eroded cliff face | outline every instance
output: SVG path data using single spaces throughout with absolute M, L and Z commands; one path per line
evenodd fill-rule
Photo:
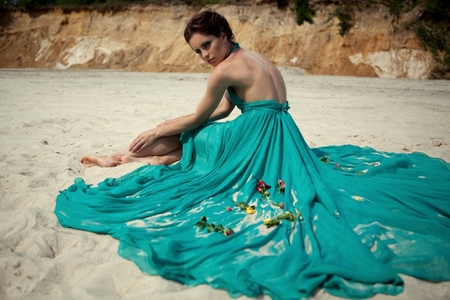
M 138 71 L 207 72 L 212 69 L 199 59 L 185 42 L 182 35 L 186 22 L 202 8 L 183 5 L 137 5 L 117 8 L 64 11 L 60 9 L 28 12 L 13 11 L 1 14 L 0 53 L 0 68 L 38 68 L 65 69 L 69 68 L 120 69 Z M 355 26 L 343 37 L 339 35 L 338 18 L 329 18 L 335 8 L 331 5 L 318 7 L 313 24 L 306 23 L 301 26 L 296 24 L 292 10 L 280 10 L 273 4 L 254 5 L 220 5 L 211 7 L 227 17 L 238 41 L 242 47 L 260 52 L 277 65 L 302 68 L 311 74 L 399 77 L 427 79 L 433 66 L 433 56 L 421 48 L 415 34 L 402 25 L 415 17 L 420 11 L 413 11 L 395 21 L 384 6 L 375 6 L 369 11 L 355 12 Z

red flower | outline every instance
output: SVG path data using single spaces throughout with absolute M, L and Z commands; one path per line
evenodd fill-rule
M 223 233 L 225 236 L 229 236 L 235 232 L 233 230 L 229 228 L 225 228 L 223 232 Z
M 284 202 L 283 204 L 282 202 L 279 206 L 281 210 L 282 209 L 283 210 L 285 206 Z
M 259 181 L 256 187 L 257 192 L 262 194 L 272 187 L 268 185 L 262 180 L 259 180 Z
M 267 185 L 263 180 L 261 180 L 258 182 L 258 186 L 259 186 L 266 190 L 270 188 L 272 186 Z

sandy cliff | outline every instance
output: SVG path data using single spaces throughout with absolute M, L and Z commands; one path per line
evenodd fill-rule
M 82 10 L 67 10 L 57 9 L 28 12 L 14 11 L 2 14 L 0 22 L 0 68 L 40 68 L 63 69 L 70 68 L 119 69 L 141 71 L 208 72 L 210 67 L 202 63 L 185 43 L 182 35 L 184 27 L 189 18 L 203 8 L 184 5 L 133 5 L 135 6 Z M 329 18 L 336 7 L 332 5 L 317 7 L 313 24 L 306 23 L 301 26 L 296 24 L 292 10 L 280 10 L 274 5 L 266 4 L 254 5 L 220 5 L 211 7 L 227 17 L 235 33 L 236 39 L 243 47 L 261 52 L 277 65 L 301 68 L 312 74 L 371 76 L 385 77 L 428 78 L 433 65 L 432 55 L 421 48 L 419 41 L 413 32 L 406 29 L 404 24 L 421 12 L 413 10 L 399 20 L 392 17 L 385 6 L 375 6 L 368 11 L 355 11 L 355 25 L 345 37 L 339 35 L 338 18 Z

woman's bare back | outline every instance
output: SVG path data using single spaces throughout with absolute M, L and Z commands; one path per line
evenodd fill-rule
M 274 100 L 282 104 L 286 101 L 286 87 L 282 76 L 277 68 L 266 58 L 260 54 L 252 51 L 246 50 L 241 48 L 230 56 L 227 61 L 236 66 L 236 72 L 238 72 L 239 80 L 240 85 L 232 86 L 233 90 L 239 98 L 246 102 L 252 102 L 262 100 Z

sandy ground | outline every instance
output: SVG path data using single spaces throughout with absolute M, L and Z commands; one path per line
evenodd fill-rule
M 77 160 L 84 154 L 103 153 L 108 154 L 126 147 L 136 135 L 165 119 L 192 112 L 205 87 L 207 74 L 141 73 L 97 71 L 66 71 L 0 70 L 0 299 L 230 299 L 225 291 L 214 290 L 206 285 L 190 287 L 155 276 L 145 275 L 131 262 L 119 257 L 117 253 L 118 242 L 109 236 L 62 228 L 53 213 L 56 195 L 71 184 L 75 177 L 82 176 L 88 182 L 95 183 L 107 177 L 117 177 L 141 166 L 135 163 L 110 169 L 95 168 L 85 169 Z M 399 152 L 421 151 L 450 162 L 450 82 L 322 76 L 305 76 L 293 69 L 283 69 L 288 89 L 291 113 L 311 146 L 342 144 L 368 145 L 381 150 Z M 394 298 L 378 295 L 373 299 L 450 299 L 450 282 L 435 284 L 404 276 L 406 284 L 404 293 Z M 313 299 L 336 299 L 323 291 L 318 291 Z

